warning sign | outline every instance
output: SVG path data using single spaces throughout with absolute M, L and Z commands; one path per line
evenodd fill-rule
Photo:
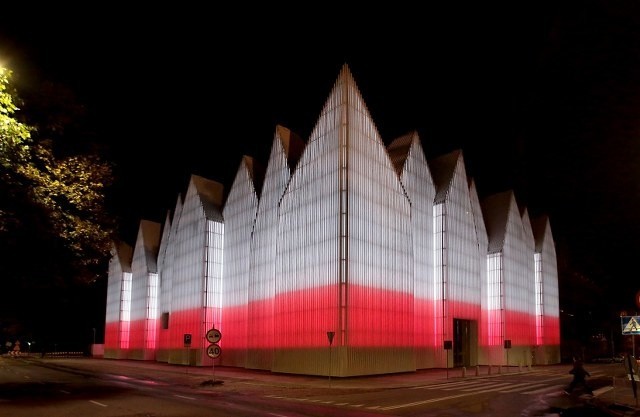
M 631 335 L 640 334 L 640 316 L 621 316 L 621 320 L 622 334 L 625 335 Z

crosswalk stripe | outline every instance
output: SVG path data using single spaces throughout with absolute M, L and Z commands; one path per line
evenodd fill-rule
M 560 390 L 565 385 L 552 385 L 554 386 L 550 386 L 536 390 L 532 391 L 521 392 L 521 394 L 532 395 L 537 394 L 548 391 L 555 390 Z
M 504 390 L 499 391 L 502 393 L 506 393 L 522 391 L 528 389 L 540 387 L 545 386 L 549 386 L 545 383 L 538 383 L 536 384 L 526 383 L 523 385 L 524 384 L 519 384 L 517 385 L 519 386 Z
M 511 383 L 497 383 L 495 384 L 483 385 L 483 386 L 472 388 L 464 389 L 461 391 L 467 392 L 485 390 L 489 389 L 493 391 L 493 388 L 499 389 L 500 388 L 511 385 Z
M 467 388 L 480 386 L 484 386 L 492 384 L 495 384 L 496 382 L 479 381 L 477 382 L 470 382 L 466 384 L 460 385 L 453 387 L 441 388 L 441 389 L 446 391 L 459 389 L 463 388 Z

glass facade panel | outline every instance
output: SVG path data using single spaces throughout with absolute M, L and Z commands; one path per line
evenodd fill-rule
M 232 186 L 223 211 L 224 222 L 226 234 L 223 251 L 225 280 L 223 286 L 223 292 L 224 312 L 221 330 L 225 336 L 224 345 L 225 353 L 222 363 L 226 365 L 237 366 L 245 366 L 246 362 L 248 319 L 249 288 L 251 237 L 257 209 L 257 196 L 250 172 L 251 161 L 248 157 L 244 157 Z
M 210 366 L 205 335 L 213 327 L 221 331 L 219 364 L 292 373 L 344 376 L 411 371 L 420 368 L 453 366 L 453 353 L 444 349 L 444 341 L 454 341 L 455 360 L 464 365 L 526 363 L 534 356 L 545 363 L 559 363 L 559 316 L 556 256 L 548 220 L 543 227 L 534 227 L 525 210 L 522 216 L 512 194 L 507 205 L 486 211 L 480 204 L 474 182 L 468 178 L 461 152 L 450 153 L 445 162 L 427 161 L 416 133 L 400 137 L 386 148 L 348 69 L 343 68 L 306 144 L 278 125 L 263 179 L 251 157 L 243 158 L 227 198 L 223 201 L 221 184 L 193 175 L 183 198 L 179 195 L 173 215 L 166 218 L 161 238 L 159 224 L 153 238 L 141 228 L 132 260 L 115 251 L 109 266 L 105 344 L 105 357 L 152 359 L 179 364 Z M 333 332 L 332 359 L 327 358 L 328 332 Z M 184 346 L 184 334 L 191 334 L 191 346 Z M 502 343 L 512 340 L 508 356 Z

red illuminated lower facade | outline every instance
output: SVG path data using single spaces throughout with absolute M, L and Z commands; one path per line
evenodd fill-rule
M 134 247 L 121 243 L 114 245 L 109 270 L 104 358 L 146 360 L 193 366 L 220 365 L 287 373 L 342 377 L 415 371 L 419 369 L 487 365 L 525 366 L 560 362 L 560 334 L 556 255 L 549 222 L 545 217 L 532 222 L 510 192 L 481 200 L 466 172 L 461 150 L 427 161 L 417 134 L 403 135 L 385 147 L 347 66 L 343 68 L 312 132 L 306 143 L 282 125 L 276 128 L 268 162 L 263 170 L 251 157 L 243 157 L 230 190 L 224 194 L 220 183 L 194 175 L 163 224 L 143 221 Z

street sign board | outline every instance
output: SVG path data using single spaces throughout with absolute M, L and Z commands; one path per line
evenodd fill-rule
M 206 338 L 210 343 L 214 344 L 220 341 L 221 339 L 221 332 L 218 330 L 214 328 L 211 329 L 206 332 Z
M 215 344 L 210 344 L 207 348 L 207 355 L 211 358 L 215 358 L 219 357 L 221 353 L 221 349 L 219 345 L 214 343 Z
M 621 326 L 623 335 L 631 335 L 640 334 L 640 316 L 621 316 Z
M 184 345 L 184 347 L 190 347 L 191 345 L 192 336 L 191 334 L 187 334 L 185 333 L 183 337 Z

